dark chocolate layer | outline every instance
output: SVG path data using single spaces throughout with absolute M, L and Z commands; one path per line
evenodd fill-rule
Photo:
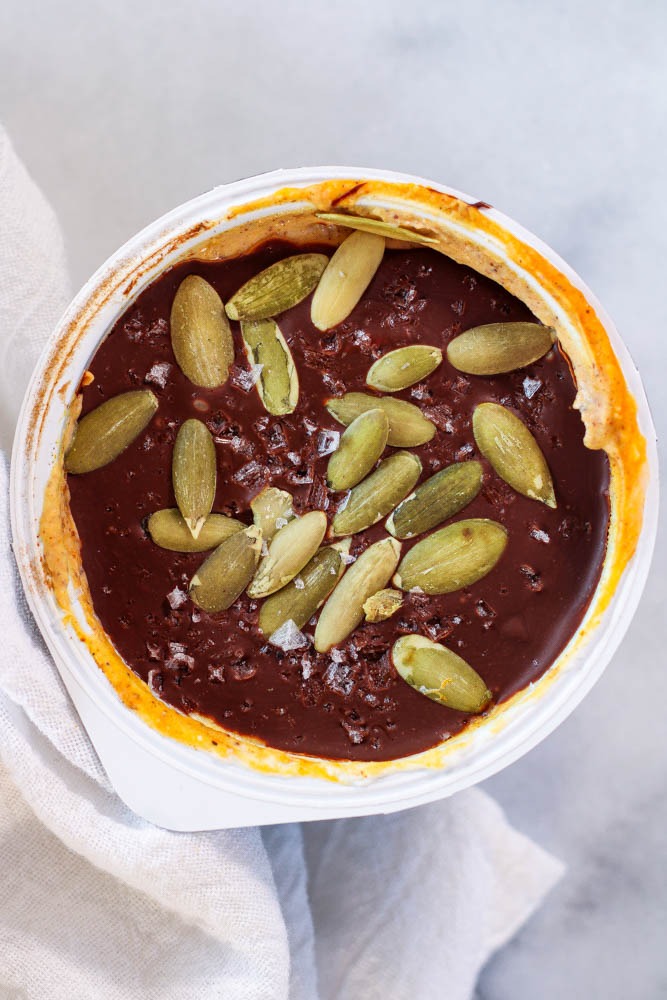
M 425 478 L 451 462 L 478 456 L 470 424 L 473 408 L 485 399 L 504 403 L 526 422 L 547 456 L 556 487 L 558 510 L 518 495 L 501 481 L 486 462 L 482 493 L 456 518 L 491 517 L 506 525 L 510 542 L 496 569 L 470 589 L 442 596 L 407 595 L 403 608 L 387 622 L 360 626 L 334 656 L 301 650 L 285 653 L 269 645 L 256 627 L 259 605 L 243 595 L 228 611 L 213 617 L 196 609 L 186 596 L 189 579 L 205 557 L 160 550 L 145 533 L 145 521 L 154 510 L 175 505 L 171 482 L 171 453 L 178 426 L 189 417 L 204 419 L 215 436 L 218 456 L 218 487 L 214 509 L 250 522 L 249 501 L 266 484 L 293 492 L 297 512 L 325 508 L 331 518 L 343 496 L 329 493 L 324 482 L 328 456 L 317 453 L 329 430 L 342 431 L 324 407 L 325 399 L 348 390 L 369 391 L 364 379 L 372 361 L 390 348 L 410 343 L 445 344 L 470 326 L 496 321 L 532 319 L 529 309 L 493 282 L 431 250 L 387 251 L 378 273 L 349 319 L 324 335 L 310 324 L 310 299 L 278 318 L 299 372 L 301 391 L 297 411 L 285 418 L 268 417 L 244 374 L 247 368 L 236 323 L 236 365 L 226 386 L 212 392 L 192 386 L 176 365 L 169 338 L 169 315 L 174 292 L 187 273 L 201 274 L 226 300 L 248 277 L 296 248 L 275 241 L 243 259 L 214 263 L 191 262 L 172 268 L 144 291 L 112 330 L 89 365 L 96 380 L 83 390 L 83 413 L 120 392 L 149 384 L 159 398 L 160 408 L 145 432 L 113 463 L 92 473 L 68 477 L 72 510 L 82 543 L 82 558 L 97 615 L 122 657 L 166 702 L 186 713 L 201 712 L 229 729 L 286 750 L 333 758 L 388 760 L 429 748 L 466 725 L 469 717 L 429 701 L 400 680 L 388 654 L 397 636 L 417 630 L 450 646 L 478 670 L 499 702 L 538 678 L 560 653 L 580 623 L 598 580 L 604 555 L 609 512 L 607 456 L 584 448 L 582 420 L 572 406 L 576 389 L 566 360 L 556 349 L 526 370 L 494 378 L 464 377 L 444 362 L 427 380 L 397 395 L 422 407 L 439 429 L 432 441 L 417 449 Z M 385 534 L 382 522 L 352 541 L 353 556 Z M 331 254 L 329 247 L 307 248 Z

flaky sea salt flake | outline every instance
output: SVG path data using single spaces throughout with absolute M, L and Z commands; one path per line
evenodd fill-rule
M 523 379 L 523 386 L 524 394 L 527 399 L 531 399 L 539 390 L 542 386 L 541 380 L 537 379 L 532 379 L 528 376 Z
M 188 672 L 194 669 L 195 661 L 194 657 L 190 656 L 183 652 L 179 652 L 174 654 L 168 659 L 165 662 L 164 666 L 168 669 L 173 671 L 177 671 L 182 669 Z
M 167 600 L 172 610 L 174 610 L 180 607 L 187 602 L 187 594 L 177 586 L 171 592 L 167 594 Z
M 531 537 L 545 544 L 550 544 L 550 537 L 547 532 L 537 528 L 533 528 L 530 532 Z
M 167 362 L 156 362 L 151 368 L 144 377 L 144 382 L 156 385 L 160 388 L 165 388 L 168 380 L 169 375 L 172 365 Z
M 242 368 L 236 371 L 232 379 L 234 385 L 246 392 L 252 389 L 259 379 L 264 366 L 261 364 L 251 364 L 250 369 Z
M 325 429 L 318 433 L 316 444 L 319 455 L 325 455 L 333 453 L 338 448 L 340 437 L 340 431 Z
M 309 645 L 309 638 L 299 630 L 295 623 L 292 619 L 288 619 L 285 623 L 278 628 L 269 638 L 270 643 L 286 652 L 291 650 L 305 647 Z
M 154 669 L 150 669 L 147 678 L 148 685 L 152 693 L 159 696 L 161 694 L 163 686 L 163 676 L 160 670 Z

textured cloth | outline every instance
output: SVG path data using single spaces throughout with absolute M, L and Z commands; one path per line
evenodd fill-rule
M 561 874 L 560 864 L 508 825 L 499 807 L 478 789 L 396 815 L 265 828 L 184 834 L 161 830 L 135 816 L 114 794 L 26 607 L 11 553 L 7 505 L 7 458 L 0 463 L 0 629 L 3 638 L 0 683 L 0 997 L 34 1000 L 165 1000 L 223 998 L 227 1000 L 463 1000 L 471 995 L 479 969 L 492 952 L 510 938 Z M 29 373 L 68 296 L 63 246 L 57 222 L 0 129 L 0 336 L 3 386 L 0 430 L 6 448 Z

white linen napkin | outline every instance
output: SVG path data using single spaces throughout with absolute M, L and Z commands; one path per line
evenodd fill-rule
M 466 1000 L 487 957 L 512 936 L 562 874 L 562 865 L 508 825 L 499 807 L 478 789 L 397 815 L 184 835 L 159 829 L 135 816 L 114 793 L 71 704 L 27 608 L 11 554 L 7 507 L 7 458 L 0 463 L 0 846 L 0 996 L 44 1000 L 194 1000 L 217 997 L 233 1000 Z M 0 128 L 0 440 L 7 449 L 18 406 L 38 351 L 66 303 L 68 292 L 63 245 L 57 222 Z

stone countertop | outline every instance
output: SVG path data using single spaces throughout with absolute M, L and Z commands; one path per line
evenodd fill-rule
M 53 204 L 64 227 L 75 286 L 128 237 L 172 206 L 221 182 L 284 165 L 339 163 L 382 166 L 433 177 L 498 207 L 541 236 L 583 276 L 614 318 L 644 378 L 659 433 L 667 419 L 667 298 L 664 291 L 667 254 L 664 165 L 667 154 L 667 66 L 663 55 L 667 8 L 649 0 L 633 3 L 567 0 L 557 5 L 531 5 L 519 0 L 448 2 L 381 0 L 313 5 L 265 0 L 245 6 L 205 0 L 96 4 L 75 0 L 49 5 L 30 0 L 6 0 L 0 20 L 11 21 L 11 31 L 0 29 L 4 121 L 24 161 Z M 568 874 L 537 915 L 484 969 L 476 1000 L 580 1000 L 596 997 L 650 1000 L 667 993 L 665 859 L 665 727 L 661 709 L 667 697 L 666 663 L 667 532 L 663 523 L 650 582 L 633 625 L 604 677 L 575 713 L 533 752 L 485 784 L 517 825 L 568 863 Z

